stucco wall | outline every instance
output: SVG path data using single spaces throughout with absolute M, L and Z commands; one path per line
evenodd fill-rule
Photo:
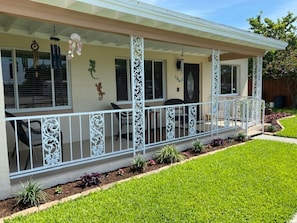
M 110 102 L 116 102 L 116 95 L 114 58 L 130 58 L 130 50 L 113 47 L 104 47 L 84 44 L 82 50 L 82 56 L 75 55 L 70 61 L 70 69 L 71 73 L 70 78 L 72 99 L 72 104 L 73 112 L 93 111 L 105 109 L 111 109 Z M 165 67 L 165 88 L 164 93 L 165 99 L 170 98 L 179 98 L 183 99 L 183 74 L 176 69 L 176 60 L 181 57 L 185 63 L 200 64 L 200 73 L 199 75 L 200 87 L 199 97 L 201 101 L 207 101 L 211 100 L 211 62 L 209 62 L 207 57 L 201 57 L 186 55 L 180 55 L 172 53 L 165 53 L 145 51 L 144 55 L 145 59 L 163 60 Z M 44 51 L 49 52 L 50 40 L 21 37 L 4 34 L 0 34 L 2 48 L 12 48 L 27 50 L 31 50 L 30 47 L 32 40 L 36 40 L 40 46 L 39 51 Z M 247 96 L 247 60 L 233 60 L 231 61 L 223 61 L 222 64 L 227 64 L 240 65 L 239 86 L 239 95 Z M 94 75 L 97 79 L 93 79 L 88 71 L 89 67 L 89 60 L 95 60 L 96 64 L 96 71 Z M 102 101 L 98 101 L 98 96 L 95 84 L 102 81 L 102 89 L 105 93 Z M 66 54 L 68 49 L 68 44 L 64 41 L 60 41 L 60 45 L 62 54 Z M 161 100 L 159 104 L 164 103 Z

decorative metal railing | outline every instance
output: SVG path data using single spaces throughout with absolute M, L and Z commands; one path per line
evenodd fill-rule
M 133 146 L 133 126 L 132 109 L 117 109 L 102 111 L 51 115 L 16 117 L 12 117 L 6 118 L 7 126 L 8 146 L 8 156 L 10 167 L 10 177 L 11 179 L 68 167 L 129 154 L 133 156 L 135 153 Z M 249 98 L 242 99 L 234 98 L 236 99 L 220 100 L 218 103 L 218 114 L 212 115 L 212 102 L 159 106 L 144 107 L 145 121 L 142 125 L 145 130 L 144 138 L 145 144 L 141 150 L 144 154 L 148 149 L 166 144 L 179 142 L 209 135 L 213 137 L 218 133 L 229 130 L 234 130 L 234 132 L 240 129 L 246 130 L 250 123 L 256 124 L 262 123 L 263 117 L 260 112 L 263 105 L 263 101 Z M 40 132 L 36 131 L 37 127 L 34 124 L 36 120 L 40 122 Z M 28 123 L 22 127 L 19 122 Z M 259 113 L 255 113 L 255 108 L 259 109 Z

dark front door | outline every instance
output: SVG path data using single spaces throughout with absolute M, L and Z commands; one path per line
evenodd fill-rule
M 184 66 L 184 99 L 185 103 L 192 103 L 199 102 L 199 64 L 189 64 L 185 63 Z

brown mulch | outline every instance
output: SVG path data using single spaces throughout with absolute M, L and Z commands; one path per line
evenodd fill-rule
M 47 195 L 47 202 L 49 202 L 63 199 L 63 198 L 83 192 L 89 190 L 93 188 L 98 187 L 97 185 L 93 185 L 89 187 L 82 188 L 78 186 L 82 181 L 78 180 L 70 183 L 62 184 L 44 190 Z M 107 185 L 107 184 L 115 182 L 135 176 L 140 174 L 139 172 L 135 172 L 131 171 L 131 166 L 121 168 L 125 174 L 119 176 L 119 169 L 106 173 L 101 174 L 101 179 L 100 177 L 101 182 L 100 186 Z M 0 200 L 0 218 L 8 216 L 25 209 L 20 207 L 16 205 L 16 198 L 9 198 L 4 200 Z M 242 143 L 234 140 L 225 140 L 223 145 L 215 147 L 209 145 L 205 145 L 202 152 L 198 154 L 194 153 L 189 149 L 182 152 L 186 160 L 192 157 L 218 150 L 240 143 Z M 169 164 L 155 164 L 153 165 L 146 165 L 146 167 L 142 173 L 144 173 L 158 169 Z M 58 194 L 56 192 L 57 186 L 60 186 L 62 193 Z

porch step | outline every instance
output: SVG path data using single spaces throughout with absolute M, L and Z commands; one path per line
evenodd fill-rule
M 247 137 L 252 137 L 257 136 L 262 134 L 262 131 L 254 130 L 249 130 L 247 134 Z

